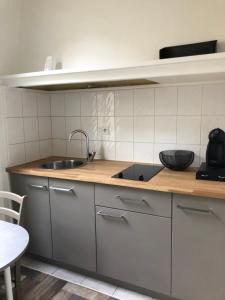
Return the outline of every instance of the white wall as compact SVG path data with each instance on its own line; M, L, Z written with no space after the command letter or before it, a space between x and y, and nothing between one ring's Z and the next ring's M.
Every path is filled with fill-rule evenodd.
M54 55L58 61L62 63L64 68L78 67L82 69L129 64L158 58L158 50L164 46L208 40L213 39L218 39L220 43L219 50L225 50L225 20L224 16L225 6L225 0L106 0L23 0L23 9L20 52L19 60L20 64L18 71L27 71L42 70L46 55Z
M0 74L4 74L16 72L18 70L17 65L20 58L18 54L19 48L18 49L19 44L20 32L21 27L20 27L22 3L22 0L0 0Z

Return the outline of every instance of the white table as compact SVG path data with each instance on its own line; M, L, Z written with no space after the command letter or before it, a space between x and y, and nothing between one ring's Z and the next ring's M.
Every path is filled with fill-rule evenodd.
M8 300L13 300L11 277L10 266L18 260L22 255L26 249L29 241L29 236L27 231L22 227L18 225L10 223L4 221L0 221L0 271L4 271L5 282L6 286L6 294Z

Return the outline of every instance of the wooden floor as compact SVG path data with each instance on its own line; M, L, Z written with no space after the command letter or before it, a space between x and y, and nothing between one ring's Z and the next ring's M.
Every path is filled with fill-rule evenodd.
M108 296L86 288L79 285L73 284L40 272L22 267L22 280L21 284L22 292L22 300L115 300L117 299ZM6 300L4 286L2 278L0 281L0 300Z

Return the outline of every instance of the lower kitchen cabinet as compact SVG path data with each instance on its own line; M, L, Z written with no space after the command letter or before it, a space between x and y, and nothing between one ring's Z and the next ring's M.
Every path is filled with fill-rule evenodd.
M84 269L92 271L96 271L96 252L95 229L95 219L94 196L94 185L92 184L63 180L49 179L50 198L51 204L52 228L53 250L53 259L57 261L61 262Z
M28 251L33 254L42 256L48 258L52 258L52 245L51 232L50 209L50 203L48 187L48 178L44 177L28 176L16 174L11 174L10 177L11 188L12 192L16 193L20 195L24 195L28 196L24 199L23 214L23 219L24 227L28 230L30 238Z
M221 200L197 197L174 195L173 212L173 218L172 267L173 273L172 278L172 295L183 300L225 300L225 202Z
M169 218L128 211L97 206L96 211L97 252L97 273L141 287L169 295L171 282L171 219Z
M66 264L84 269L143 288L184 300L225 300L225 204L223 200L181 195L173 195L172 218L171 217L171 194L157 193L114 187L108 187L97 185L94 189L94 184L67 180L51 179L44 177L10 174L11 188L12 192L27 196L24 201L24 224L28 231L30 236L29 252L47 258Z

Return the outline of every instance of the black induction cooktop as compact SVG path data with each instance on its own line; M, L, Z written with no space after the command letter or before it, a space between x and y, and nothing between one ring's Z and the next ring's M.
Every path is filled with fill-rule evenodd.
M135 164L134 164L129 167L127 169L123 170L112 177L115 178L126 179L140 181L148 181L159 172L164 168L161 166L151 165Z

